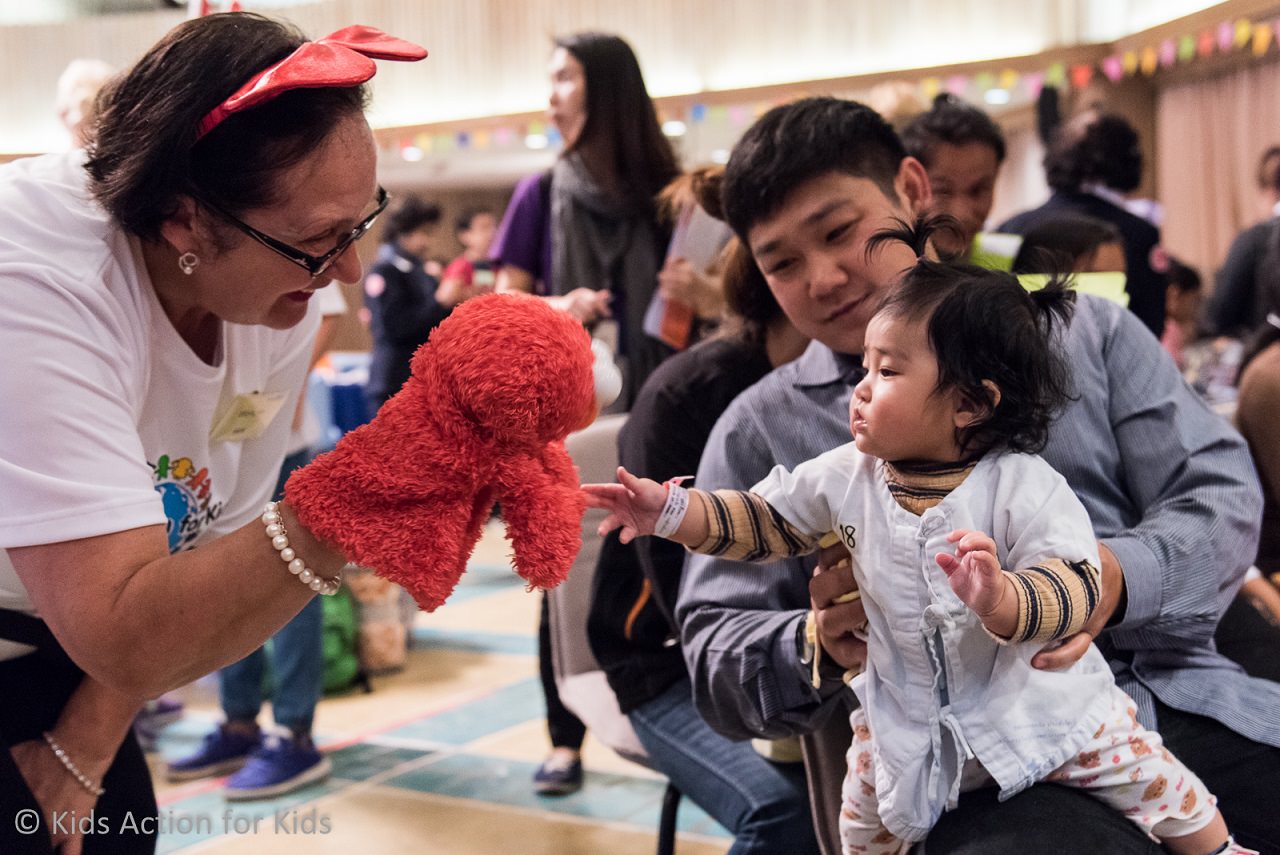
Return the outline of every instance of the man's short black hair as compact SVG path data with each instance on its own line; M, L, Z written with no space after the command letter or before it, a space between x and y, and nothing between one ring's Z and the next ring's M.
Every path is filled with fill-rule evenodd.
M779 212L790 193L807 180L836 171L875 182L890 199L896 200L894 183L906 151L894 130L877 112L860 103L828 97L813 97L774 107L749 128L734 148L723 178L722 200L726 220L744 242L752 225Z
M913 118L902 131L902 141L908 153L920 160L927 169L932 166L935 147L939 144L962 146L976 143L986 145L994 151L998 165L1003 162L1006 155L1006 143L1000 128L986 112L961 100L949 93L942 93L935 98L931 109Z

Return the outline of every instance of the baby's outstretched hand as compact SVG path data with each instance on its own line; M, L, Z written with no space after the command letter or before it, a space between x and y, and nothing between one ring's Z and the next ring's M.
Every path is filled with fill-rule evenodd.
M604 509L609 513L598 528L598 534L603 535L621 526L620 543L627 544L637 536L653 534L667 496L667 488L655 481L634 476L622 467L617 470L619 484L584 484L581 488L586 497L588 507Z
M1008 582L996 556L996 546L991 537L979 531L955 530L948 535L947 541L956 544L956 554L940 553L936 555L937 563L947 575L953 591L966 605L981 617L992 615L1005 597Z

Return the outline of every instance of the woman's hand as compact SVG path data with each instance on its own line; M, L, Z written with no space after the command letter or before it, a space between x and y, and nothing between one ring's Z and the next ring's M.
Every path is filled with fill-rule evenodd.
M597 530L602 537L621 525L620 542L624 544L631 542L637 536L653 534L658 520L667 498L667 487L649 479L637 478L621 466L617 471L619 484L584 484L581 488L586 497L588 507L605 509L608 514Z
M718 278L705 275L696 270L690 262L683 258L676 257L668 260L658 274L659 292L663 298L687 305L698 317L706 319L718 317L723 309L723 298L722 287Z
M74 829L74 823L64 821L57 826L51 821L54 815L89 817L99 798L86 789L63 765L43 738L16 744L9 749L13 759L40 807L44 831L49 834L53 849L63 855L80 855L84 838ZM55 735L81 772L95 782L100 782L111 764L111 759L94 761L87 755L78 755Z
M603 317L609 317L611 313L609 305L613 296L609 291L584 288L575 288L565 295L547 298L554 308L568 313L583 324L590 324Z

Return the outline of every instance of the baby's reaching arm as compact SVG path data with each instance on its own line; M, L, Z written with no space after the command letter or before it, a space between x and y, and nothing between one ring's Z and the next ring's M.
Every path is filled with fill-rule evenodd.
M1054 558L1013 572L1003 570L998 563L994 541L984 533L957 529L948 536L948 541L956 544L956 554L939 553L935 560L948 576L952 589L982 620L984 625L993 635L1011 642L1047 642L1067 637L1079 631L1097 606L1100 590L1100 572L1088 561L1072 562Z
M625 544L638 536L655 534L680 543L696 552L742 561L764 561L807 554L817 547L818 539L801 532L789 523L763 497L744 491L720 490L711 493L695 489L684 490L676 485L667 486L648 479L638 478L619 466L617 484L588 484L581 486L589 505L609 512L598 528L601 536L621 526L620 541Z

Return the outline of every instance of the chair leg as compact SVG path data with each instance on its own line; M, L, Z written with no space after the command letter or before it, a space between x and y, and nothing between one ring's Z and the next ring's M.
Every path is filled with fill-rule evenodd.
M675 851L677 813L681 796L680 790L672 783L668 782L664 795L658 835L657 855L674 855Z

